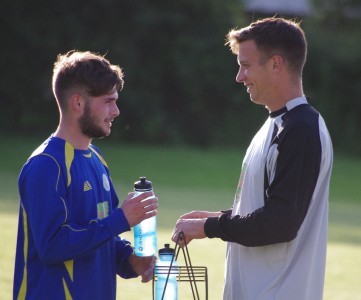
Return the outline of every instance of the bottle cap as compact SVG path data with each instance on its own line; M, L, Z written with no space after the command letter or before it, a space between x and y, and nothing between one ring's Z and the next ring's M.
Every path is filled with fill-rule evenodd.
M164 248L159 249L158 253L160 254L158 255L174 255L175 249L171 248L170 249L170 244L166 244L165 243Z
M134 182L134 189L137 190L149 191L152 190L152 182L146 179L146 177L141 177L140 176L139 181Z

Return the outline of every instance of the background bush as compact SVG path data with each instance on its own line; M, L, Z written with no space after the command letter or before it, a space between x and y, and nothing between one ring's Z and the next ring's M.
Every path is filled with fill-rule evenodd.
M244 88L235 82L237 68L236 57L224 46L225 36L231 28L247 25L253 17L245 14L238 0L220 1L213 0L155 1L110 0L96 1L13 1L7 0L0 7L0 37L2 41L0 67L0 131L12 134L47 134L56 128L58 115L51 91L51 78L52 66L57 54L66 52L72 49L88 50L107 55L111 62L120 65L126 74L125 90L120 94L119 106L122 114L114 125L112 139L130 142L140 142L155 144L185 144L205 147L222 145L231 146L247 144L267 115L267 111L251 104ZM357 5L349 1L347 5L338 1L315 0L315 15L304 19L303 24L309 43L309 55L304 74L305 93L312 98L311 104L320 110L327 122L336 148L346 152L360 154L361 104L358 97L361 93L361 45L359 34L361 27L360 19L349 14L345 8Z

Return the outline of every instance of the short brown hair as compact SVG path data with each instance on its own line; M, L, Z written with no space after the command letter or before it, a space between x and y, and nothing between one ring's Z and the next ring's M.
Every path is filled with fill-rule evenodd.
M120 67L115 65L111 65L109 61L102 56L88 51L84 52L81 52L73 50L65 54L59 54L54 64L52 84L53 92L60 106L63 107L66 96L68 91L75 87L84 88L87 93L92 96L98 96L107 93L115 87L118 91L123 88L124 81L123 79L124 75Z
M238 54L239 44L248 40L253 40L261 53L267 58L269 58L277 54L287 61L291 71L300 76L302 75L302 71L306 60L307 50L307 43L304 32L296 21L273 17L259 20L250 24L249 26L238 30L236 29L231 30L227 35L227 43L234 54Z

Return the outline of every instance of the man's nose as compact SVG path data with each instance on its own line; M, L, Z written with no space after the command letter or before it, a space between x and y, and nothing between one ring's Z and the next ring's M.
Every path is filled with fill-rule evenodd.
M117 117L120 113L119 109L116 103L114 103L114 107L113 108L112 113L114 117Z
M236 76L236 80L239 84L240 83L244 82L245 78L244 73L240 70L239 70Z

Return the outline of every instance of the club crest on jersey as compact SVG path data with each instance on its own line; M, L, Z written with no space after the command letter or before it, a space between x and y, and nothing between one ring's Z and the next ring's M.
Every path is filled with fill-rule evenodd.
M109 180L106 174L103 174L102 179L103 177L103 186L105 190L109 192L110 190L110 185Z

